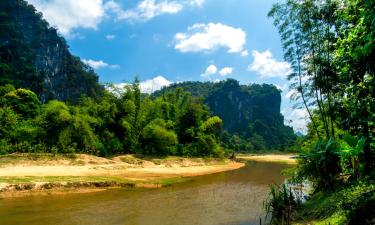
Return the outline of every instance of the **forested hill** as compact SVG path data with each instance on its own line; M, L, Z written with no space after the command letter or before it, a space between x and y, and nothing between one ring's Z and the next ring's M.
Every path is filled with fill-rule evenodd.
M84 64L79 58L72 55L69 51L68 46L63 38L58 35L56 29L49 26L49 24L42 18L42 14L37 12L34 7L23 0L0 0L0 85L8 84L10 83L17 87L21 87L29 89L37 93L41 100L45 102L50 99L69 100L74 100L83 95L93 97L100 92L101 88L98 83L98 77L91 68Z
M223 126L225 131L222 138L223 144L232 149L243 150L279 149L283 149L290 145L296 138L292 128L284 125L284 118L280 112L281 97L280 92L274 85L262 84L240 85L237 80L229 79L228 80L216 83L210 82L185 82L172 85L154 93L155 96L161 96L165 93L169 92L180 87L185 91L189 91L193 96L202 97L213 113L223 119Z

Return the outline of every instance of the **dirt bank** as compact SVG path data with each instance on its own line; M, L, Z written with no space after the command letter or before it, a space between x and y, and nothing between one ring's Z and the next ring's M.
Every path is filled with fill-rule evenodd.
M33 154L15 154L0 157L0 197L18 196L22 193L27 193L36 191L41 192L55 190L62 193L71 192L79 192L86 191L91 189L98 190L114 187L138 187L155 188L181 182L191 177L237 169L245 164L226 160L173 157L159 158L155 158L130 155L124 155L109 159L82 154L67 156L57 156L45 154L41 155Z

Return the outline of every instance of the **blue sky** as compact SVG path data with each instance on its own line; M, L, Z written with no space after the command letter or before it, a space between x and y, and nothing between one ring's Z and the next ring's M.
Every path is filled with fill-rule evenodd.
M66 38L72 52L94 68L98 74L101 82L109 82L118 84L132 81L136 75L144 81L143 85L147 88L151 85L153 90L170 83L190 80L199 81L214 81L232 78L239 80L242 84L257 83L270 83L279 87L282 91L282 112L287 120L293 120L290 124L296 129L304 131L306 113L299 109L292 109L292 104L289 99L288 83L285 77L290 70L289 64L283 61L280 39L271 19L267 18L267 14L275 0L120 0L27 0L43 13L46 20L59 30L60 34Z

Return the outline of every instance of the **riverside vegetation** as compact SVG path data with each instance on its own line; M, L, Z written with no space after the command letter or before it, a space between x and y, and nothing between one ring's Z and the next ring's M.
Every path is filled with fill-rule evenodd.
M220 146L218 140L218 133L221 127L222 121L219 117L211 115L207 107L187 93L180 90L152 100L149 96L142 96L137 80L133 85L126 87L119 97L112 93L103 91L103 96L96 101L88 97L79 98L77 105L69 105L56 99L44 104L40 102L36 94L29 90L23 89L16 89L10 85L2 86L0 90L1 94L0 101L1 106L0 115L1 153L28 152L73 153L78 152L103 156L128 153L136 153L156 155L212 156L217 157L224 157L224 151Z
M293 171L288 171L290 183L301 185L308 183L313 191L304 203L296 197L292 190L285 185L279 187L272 187L270 197L266 204L266 208L271 215L271 224L374 224L375 220L375 137L375 100L374 96L375 80L375 0L340 0L318 1L309 0L303 1L288 0L281 3L275 4L269 13L279 31L286 59L292 66L293 71L289 77L292 83L291 87L295 92L295 97L307 111L310 119L307 135L301 145L301 152L298 158L299 164Z

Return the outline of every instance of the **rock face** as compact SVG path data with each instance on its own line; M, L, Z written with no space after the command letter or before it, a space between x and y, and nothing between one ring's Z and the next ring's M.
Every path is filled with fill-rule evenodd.
M18 87L22 87L30 89L38 94L42 101L46 101L50 99L67 100L74 100L83 95L94 97L99 93L102 88L98 84L98 77L91 68L81 62L79 58L71 55L65 40L57 34L56 29L49 26L47 22L42 19L41 13L36 12L35 8L23 0L1 0L0 5L0 57L1 61L0 68L0 85L6 83L11 83Z
M240 132L247 129L250 123L253 123L258 120L268 124L277 124L283 126L284 120L283 116L280 113L280 107L281 99L280 92L274 87L270 85L262 85L240 86L237 81L226 81L222 87L214 91L206 98L205 102L213 112L223 119L224 123L224 128L231 132Z
M240 85L237 80L229 79L218 83L206 82L185 82L172 85L154 93L155 96L159 96L169 91L179 88L191 92L193 96L201 97L215 115L219 116L223 121L223 128L232 135L238 135L244 140L255 144L259 142L259 136L261 136L262 142L265 142L267 148L280 149L280 146L286 146L291 143L296 137L291 127L284 125L284 116L280 113L281 97L280 91L273 85L264 84Z

